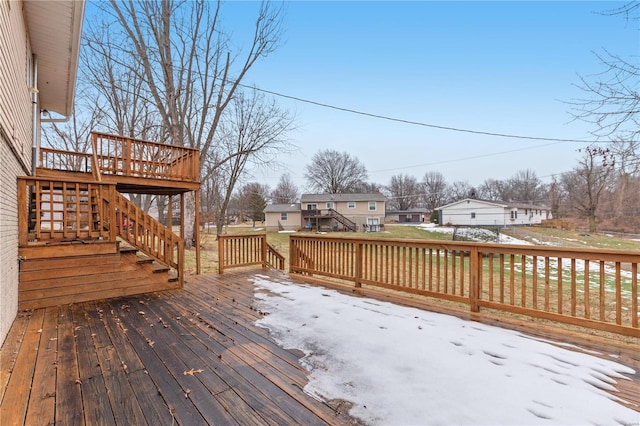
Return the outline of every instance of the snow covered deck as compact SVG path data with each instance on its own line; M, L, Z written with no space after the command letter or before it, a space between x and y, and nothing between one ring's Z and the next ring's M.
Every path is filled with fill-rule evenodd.
M434 403L440 408L427 413L405 407L405 420L415 423L461 423L454 415L465 410L444 410L435 396L456 407L475 407L492 394L500 400L501 411L512 416L501 420L504 424L536 421L547 424L583 420L591 410L567 410L560 385L552 390L553 380L582 384L579 389L571 383L568 395L584 407L583 391L596 399L587 403L605 418L585 418L606 423L608 418L636 421L640 415L640 347L637 341L629 343L548 328L528 322L483 316L483 322L503 325L552 342L548 347L532 349L531 343L548 343L476 322L465 322L447 315L440 319L427 318L430 312L393 305L385 302L413 303L373 289L361 289L355 298L326 289L299 285L303 281L285 274L244 269L225 274L186 277L184 289L21 312L0 352L0 421L4 424L215 424L352 424L356 422L388 424L398 419L384 402L392 398L366 399L366 380L379 375L385 386L373 385L374 396L397 389L396 376L404 380L399 400L416 401L422 408ZM432 370L437 358L455 359L437 349L435 329L447 334L444 344L458 354L467 351L468 366L484 363L483 371L444 370L448 385L418 379L420 364ZM354 374L336 341L314 341L321 336L340 338L345 334L316 328L324 322L366 338L362 343L351 340L346 346L361 366L381 372L378 362L400 361L395 373ZM542 396L529 396L531 367L549 378L534 387ZM413 346L399 325L420 334L410 339L425 342L425 347ZM439 310L469 319L473 314L440 306ZM468 420L473 423L490 421L486 409ZM467 334L456 337L444 326L450 322ZM382 335L356 328L358 323L373 325ZM518 392L507 391L499 384L513 379ZM328 384L326 373L340 378L340 386ZM469 333L475 330L488 337L474 341ZM342 401L349 400L360 420L348 416L350 404ZM399 354L410 354L417 361L410 365ZM502 378L493 382L491 367ZM524 402L518 406L513 398L518 394ZM377 352L396 350L381 357ZM359 318L360 313L379 316ZM377 299L361 298L362 293ZM479 386L487 392L473 391Z

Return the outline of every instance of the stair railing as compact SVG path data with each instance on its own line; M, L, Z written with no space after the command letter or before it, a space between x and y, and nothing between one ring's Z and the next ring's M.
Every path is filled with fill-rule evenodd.
M177 235L143 210L119 193L115 192L114 200L115 216L115 228L121 238L147 255L173 268L177 271L179 282L183 285L184 265L184 240Z
M333 218L339 222L343 225L349 230L352 231L356 231L356 223L352 221L343 215L333 209L329 209L329 216Z

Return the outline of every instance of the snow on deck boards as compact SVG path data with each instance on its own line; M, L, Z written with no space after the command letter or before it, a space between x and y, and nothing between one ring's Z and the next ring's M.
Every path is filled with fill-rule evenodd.
M306 394L303 389L308 383L307 373L300 365L300 353L283 349L276 345L266 329L254 325L263 315L257 308L253 285L250 281L256 274L271 275L275 281L283 278L280 273L253 269L235 271L221 276L212 274L186 278L184 289L137 296L20 312L0 352L0 424L92 424L98 422L113 424L203 424L344 424L356 422L346 414L349 405L338 402L322 403ZM574 345L607 359L613 359L631 367L637 371L626 380L618 380L618 397L629 402L630 408L640 412L640 353L638 346L540 326L533 322L512 321L501 317L499 324L566 345ZM387 293L383 299L394 301Z

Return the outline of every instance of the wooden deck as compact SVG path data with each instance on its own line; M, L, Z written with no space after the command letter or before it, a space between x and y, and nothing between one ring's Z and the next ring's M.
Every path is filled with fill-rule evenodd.
M247 280L254 275L265 271L244 269L220 275L186 277L184 289L20 312L0 352L0 425L76 424L150 424L154 425L243 424L358 424L347 415L348 403L335 401L325 404L305 394L302 389L308 381L306 371L297 363L301 354L279 348L264 330L252 324L264 314L254 309L253 287ZM511 322L502 318L494 322L512 328L527 327L537 335L599 353L604 358L616 360L636 370L629 380L618 380L619 396L627 401L630 408L640 412L640 350L638 344L542 328L531 322ZM373 290L361 289L359 293L410 304L409 300L396 299ZM283 277L280 272L266 272L276 279ZM470 316L469 312L457 311L457 315Z
M246 272L225 274L223 278L213 275L188 278L185 289L20 312L0 352L0 421L1 425L90 424L152 425L257 424L355 424L346 414L347 405L338 401L326 405L302 392L307 380L306 371L297 363L301 354L282 349L275 344L267 331L252 325L262 315L253 308L253 288Z

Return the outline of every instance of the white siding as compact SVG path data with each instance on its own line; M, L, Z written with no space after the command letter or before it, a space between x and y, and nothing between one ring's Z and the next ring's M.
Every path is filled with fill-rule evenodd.
M0 228L0 343L4 341L17 312L19 274L18 257L17 188L17 176L28 174L31 166L31 106L30 93L27 83L27 59L30 55L22 11L22 2L0 0L0 67Z
M509 215L509 211L501 207L471 200L470 201L453 205L450 207L442 209L442 225L448 224L466 226L500 226L505 225L505 219L508 223Z

